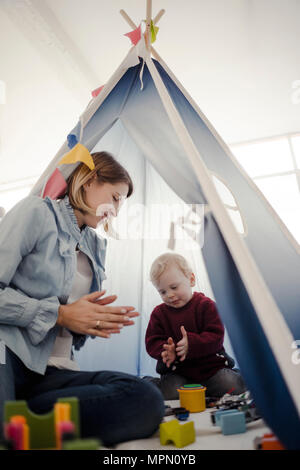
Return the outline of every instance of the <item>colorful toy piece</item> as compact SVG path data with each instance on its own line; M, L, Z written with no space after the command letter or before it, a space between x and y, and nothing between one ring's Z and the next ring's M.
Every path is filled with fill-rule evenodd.
M95 450L99 449L99 441L96 439L76 439L72 440L68 440L64 442L63 441L62 449L65 450Z
M215 415L221 411L243 411L245 415L246 423L247 423L261 419L261 417L249 392L247 392L237 396L226 394L213 405L219 408L215 411L211 412L211 418L212 424L216 424L215 421Z
M181 421L184 421L188 419L189 415L189 411L188 410L182 411L182 410L180 411L176 411L175 414L176 418Z
M205 392L206 388L199 384L189 384L183 386L178 389L180 401L181 406L185 408L191 412L201 412L206 409Z
M233 411L235 412L223 413L220 416L220 425L223 435L228 435L242 433L246 431L246 424L245 415L243 412L237 411Z
M11 418L9 423L4 426L4 431L6 438L12 442L15 450L29 450L29 429L24 416L16 415Z
M257 450L285 450L284 446L281 443L273 433L267 433L260 437L255 438L254 443L254 448Z
M214 413L214 419L213 424L217 426L221 426L221 416L232 413L231 414L238 412L238 410L219 410Z
M69 414L64 407L64 418L67 418L73 422L75 427L74 433L76 438L79 437L79 419L78 398L60 398L51 412L44 414L37 414L28 409L26 401L8 401L5 403L4 416L5 423L9 423L12 416L17 415L22 415L25 419L30 431L29 442L29 449L55 449L59 448L56 433L56 423L60 421L58 417L59 415L59 409L62 410L60 406L56 405L69 404ZM62 411L60 411L62 417Z
M188 445L195 441L195 434L194 423L195 422L191 421L182 425L175 419L164 423L160 423L160 441L161 445L166 445L173 442L176 447L180 448Z
M41 449L65 449L65 439L68 438L68 446L71 439L76 441L79 448L83 448L85 439L77 442L80 437L79 406L77 397L60 398L51 412L42 415L34 413L28 408L26 401L6 401L4 408L4 419L5 423L4 428L6 443L11 444L14 450ZM95 439L92 444L92 448L97 440L97 448L101 445L100 441ZM87 446L91 445L88 442Z
M182 407L178 407L172 408L170 406L166 405L165 408L165 416L175 415L177 419L182 420L186 420L189 416L189 411L186 409Z

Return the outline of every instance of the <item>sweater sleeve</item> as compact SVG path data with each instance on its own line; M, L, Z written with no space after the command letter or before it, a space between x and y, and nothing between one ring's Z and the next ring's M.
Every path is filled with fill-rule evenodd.
M161 359L161 354L163 350L163 345L167 343L169 335L167 335L160 319L160 311L158 305L153 311L151 315L150 320L146 332L145 341L146 345L146 349L149 355L157 360Z
M39 199L31 196L19 202L10 212L8 212L2 220L0 226L0 323L26 328L30 339L34 345L42 341L48 332L56 323L59 305L59 301L57 297L51 297L39 300L30 297L11 286L10 284L21 261L26 255L32 251L39 238L42 227L45 227L45 211Z
M197 333L191 332L187 332L188 340L188 353L186 357L188 359L195 359L217 353L222 348L224 339L224 328L218 313L215 302L208 298L207 297L203 303L199 304L197 309L198 323L201 324L201 332Z

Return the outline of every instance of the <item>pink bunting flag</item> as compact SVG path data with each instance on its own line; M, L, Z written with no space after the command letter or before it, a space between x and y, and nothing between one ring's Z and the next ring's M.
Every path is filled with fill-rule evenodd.
M103 85L98 88L92 91L92 93L91 93L93 97L97 97L101 91L104 87L104 85Z
M138 28L130 32L125 34L125 36L129 37L133 45L135 45L140 41L141 37L141 24Z
M67 188L67 184L62 174L57 167L48 180L45 186L42 196L44 198L47 196L51 198L51 199L55 199L64 194Z

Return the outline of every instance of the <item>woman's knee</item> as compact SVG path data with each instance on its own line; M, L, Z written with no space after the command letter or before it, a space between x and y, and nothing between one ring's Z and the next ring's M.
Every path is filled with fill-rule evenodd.
M149 437L155 433L163 419L165 411L163 397L159 389L154 385L141 379L136 378L132 383L133 387L128 386L124 391L126 398L122 404L118 404L120 414L116 417L115 412L112 420L110 417L109 423L102 423L101 429L102 431L101 439L105 446L114 445L118 443L130 440L140 439Z
M158 387L154 384L139 379L139 383L135 386L138 387L139 393L142 399L141 402L141 419L146 425L144 432L151 434L157 429L162 420L164 416L165 411L164 398L161 392Z

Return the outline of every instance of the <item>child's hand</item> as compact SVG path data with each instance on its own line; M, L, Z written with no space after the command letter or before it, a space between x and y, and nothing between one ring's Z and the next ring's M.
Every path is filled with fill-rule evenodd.
M172 338L170 337L169 336L167 344L164 344L163 346L164 350L161 354L162 359L163 361L167 366L168 367L175 361L176 357L175 344Z
M188 340L187 333L184 327L185 326L181 326L182 339L177 343L176 352L179 357L180 355L180 360L181 362L185 360L188 350Z

